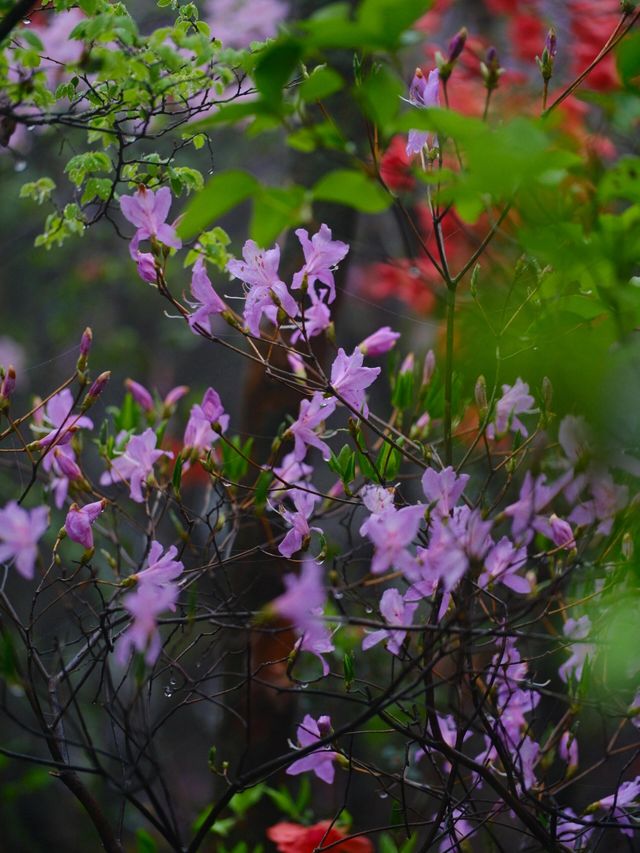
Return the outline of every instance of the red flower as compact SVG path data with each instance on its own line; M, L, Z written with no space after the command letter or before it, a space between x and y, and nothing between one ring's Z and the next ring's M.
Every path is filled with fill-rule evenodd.
M288 822L281 822L267 829L267 836L276 846L279 853L312 853L319 846L325 846L345 838L345 833L335 826L330 828L330 821L322 821L311 826L307 827ZM330 849L338 853L373 853L373 845L369 840L363 837L355 837L347 840Z
M391 141L381 160L380 167L380 173L386 185L393 190L412 190L415 185L415 179L412 173L409 159L406 153L406 137L397 134Z

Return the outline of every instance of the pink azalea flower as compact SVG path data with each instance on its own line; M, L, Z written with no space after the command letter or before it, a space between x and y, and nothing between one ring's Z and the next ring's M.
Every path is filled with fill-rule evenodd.
M556 830L556 839L571 850L584 850L593 831L592 829L577 820L577 817L571 808L564 808L563 813L557 821ZM587 815L581 820L586 821L590 821L591 817Z
M276 35L279 23L287 17L289 5L281 0L208 0L205 6L206 20L211 28L211 36L221 41L224 47L247 48L253 41L263 41Z
M184 446L202 452L207 452L211 447L228 428L229 420L229 415L225 414L221 400L217 392L212 388L208 388L203 397L201 405L195 404L191 409L190 415L184 433ZM217 430L212 429L214 424Z
M136 591L122 598L122 605L134 619L131 624L116 643L115 656L118 663L125 666L133 649L144 654L146 663L151 666L157 659L161 649L161 639L157 624L158 615L168 609L174 609L179 592L175 584L157 585L148 583L140 585Z
M487 436L491 439L502 436L509 431L520 434L526 438L529 433L524 424L519 420L518 415L525 414L533 414L537 411L533 408L535 400L529 393L529 386L519 378L512 387L506 384L502 386L503 394L496 404L494 422L487 427Z
M502 537L498 543L493 547L486 557L484 563L484 570L480 575L478 579L479 586L484 588L493 583L500 583L508 587L517 593L526 594L531 591L531 584L529 580L516 573L526 565L527 557L527 549L525 545L517 549L507 537Z
M191 282L191 291L194 301L189 303L194 310L188 320L191 330L198 334L195 325L199 326L212 335L211 317L221 313L226 310L226 306L214 289L208 276L203 258L198 258L193 267Z
M46 406L39 426L49 429L48 434L39 440L39 445L46 448L52 444L63 444L71 440L72 432L81 429L93 429L93 421L85 415L77 415L73 413L74 401L71 391L67 388L51 397Z
M302 758L295 761L287 768L286 773L291 776L310 771L327 784L332 784L335 776L334 760L338 757L338 753L331 750L330 745L321 747ZM302 724L297 727L297 738L301 748L310 746L328 735L331 730L331 718L325 715L319 717L317 721L308 714L304 718Z
M383 640L388 639L387 648L393 655L399 655L402 645L407 634L407 630L399 629L394 629L394 626L410 626L413 621L413 616L418 606L417 602L406 603L398 589L386 589L381 598L380 611L384 619L390 627L386 629L379 630L365 636L362 645L363 650L367 650Z
M516 540L528 543L533 537L533 531L539 527L544 534L548 527L546 520L540 515L541 511L551 502L567 483L568 479L565 475L551 485L547 485L545 475L541 474L534 478L528 470L522 484L518 501L506 507L504 513L512 519L512 533Z
M135 435L131 437L123 453L111 461L111 468L102 474L100 481L101 485L106 485L122 482L129 482L131 499L142 504L144 500L142 492L142 485L152 473L155 462L163 456L173 459L173 452L156 449L157 437L153 429L149 428L140 435Z
M376 547L371 566L371 573L380 574L393 567L405 571L415 560L407 550L408 547L416 537L421 523L424 519L424 505L407 506L399 510L390 507L382 512L371 516L367 523L366 534Z
M302 549L309 540L312 529L321 532L320 528L309 526L308 519L312 515L318 496L309 492L297 491L293 497L293 502L295 506L295 512L283 509L282 514L287 523L292 526L278 547L279 552L287 558L291 558L293 554Z
M323 608L326 600L326 594L322 579L322 567L310 558L303 561L301 572L299 576L292 573L285 575L283 579L287 591L271 603L271 608L284 618L290 620L301 634L312 632L318 624L318 620L316 611Z
M592 497L591 499L577 505L572 511L569 517L569 521L579 526L589 526L597 521L596 533L607 536L611 531L615 517L618 513L627 506L629 498L628 486L616 484L609 472L594 471L590 478L589 485Z
M273 468L274 479L270 492L270 497L272 501L282 500L284 497L289 496L293 499L296 491L303 491L303 489L296 490L296 486L308 487L308 482L310 477L313 473L313 467L303 462L296 459L295 454L292 452L283 457L281 465Z
M538 761L540 754L540 745L527 735L519 745L517 752L515 753L523 779L524 785L524 789L528 790L535 786L537 781L535 773L535 767Z
M189 386L179 385L171 389L166 395L163 401L163 406L167 409L173 408L189 391Z
M558 752L560 756L568 765L568 772L571 773L578 767L579 762L578 743L576 738L571 732L567 730L561 736L558 748Z
M302 246L306 264L293 276L292 289L300 289L306 280L312 300L317 302L320 298L316 292L315 284L318 280L328 288L327 300L329 304L336 299L335 283L333 271L337 265L348 253L349 247L346 243L332 240L332 233L326 224L322 224L318 232L310 240L307 229L299 228L295 232Z
M332 365L331 372L331 384L333 388L354 410L363 412L364 416L368 417L368 408L366 404L364 391L375 381L380 372L380 367L371 368L363 367L363 354L356 348L351 356L347 356L343 349L339 348L338 353Z
M92 549L94 545L92 526L104 509L106 505L107 501L103 499L80 507L75 503L72 504L67 514L65 521L64 528L69 538L74 541L82 545L87 550Z
M298 419L289 427L288 431L294 438L294 458L301 461L305 458L308 446L313 446L320 450L324 459L329 460L331 453L329 446L317 436L315 430L322 425L327 418L335 411L336 403L335 398L325 398L320 392L316 392L310 400L304 399L300 402L300 406Z
M450 466L439 472L432 468L427 468L422 478L422 485L425 496L430 503L435 503L438 513L443 516L449 515L458 502L470 478L467 474L457 475L454 469Z
M120 207L125 218L137 228L136 232L130 246L131 257L137 262L138 258L138 246L141 241L148 240L152 238L163 244L179 250L182 244L173 226L165 223L172 203L171 190L167 187L162 187L156 191L149 190L141 186L133 196L120 196Z
M43 458L42 468L53 476L48 487L54 496L54 503L57 509L61 509L66 499L70 481L82 478L82 472L77 464L74 451L70 443L71 435L69 431L63 439L63 443L54 445L52 452L47 453Z
M14 501L10 501L0 512L0 562L6 563L11 560L15 560L15 566L19 573L26 579L32 579L34 574L34 566L37 556L37 543L49 525L48 507L42 506L28 511L21 507Z
M178 549L174 546L170 546L164 554L163 547L159 542L154 540L151 544L147 560L147 567L130 577L136 581L138 588L148 585L158 588L172 586L174 581L181 575L184 569L183 563L175 559ZM166 606L172 610L176 610L173 602Z
M560 518L554 512L550 517L548 521L548 527L546 531L544 529L540 530L551 539L557 547L569 550L576 548L576 543L571 526L567 522Z
M624 781L619 787L616 792L600 800L596 805L602 809L611 809L611 819L629 823L631 819L627 811L627 807L637 805L637 801L640 796L640 776L636 776L635 780ZM634 834L634 830L630 827L621 827L619 830L633 840Z
M274 305L281 307L292 318L298 314L298 306L285 285L279 278L278 269L280 258L280 248L276 245L272 250L262 251L252 239L244 243L243 252L244 262L233 259L228 262L227 269L230 274L245 283L249 288L245 303L244 317L250 332L258 338L260 334L260 321L269 306Z
M135 260L139 277L144 281L156 285L158 276L155 259L152 253L148 253L136 252L134 260Z
M358 349L366 356L375 357L389 352L394 347L396 342L400 337L400 333L394 332L388 325L380 328L366 338L358 345Z
M363 523L360 528L359 532L361 536L367 535L367 530L370 522L373 517L382 513L386 510L394 507L394 492L381 486L371 485L366 485L362 490L361 495L364 506L372 514Z
M323 302L318 301L312 303L310 307L305 310L304 315L304 325L298 317L297 322L299 327L294 330L291 335L291 343L295 344L303 335L303 328L308 338L314 337L326 330L331 325L331 312L328 306Z
M559 667L558 674L565 683L572 674L576 681L580 681L586 660L593 657L596 648L593 643L583 642L591 631L591 622L588 616L584 615L576 619L569 617L563 627L563 634L569 639L577 642L572 648L571 657Z
M437 107L439 103L439 70L434 68L426 79L421 69L417 68L410 86L408 100L412 105L422 108ZM406 151L408 157L414 154L421 154L425 146L429 148L438 146L437 137L428 131L409 130Z

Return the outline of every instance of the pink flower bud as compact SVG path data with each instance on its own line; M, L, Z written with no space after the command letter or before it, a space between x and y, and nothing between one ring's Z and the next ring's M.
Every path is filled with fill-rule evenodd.
M92 344L92 331L90 327L87 327L84 331L81 338L80 347L80 356L83 358L87 358L89 354Z
M550 537L556 546L569 550L575 548L576 544L572 529L568 522L561 519L554 513L549 517L550 533Z
M400 336L400 334L391 330L390 326L385 326L380 328L362 341L359 345L360 351L365 355L374 357L387 353L394 347L397 340Z
M150 253L138 253L136 259L137 271L141 279L151 284L157 284L157 271L154 256Z
M16 383L16 373L13 365L9 365L1 384L0 389L0 397L7 401L14 392Z
M102 393L111 376L111 371L105 371L97 377L91 386L81 405L80 411L83 413L89 408Z
M552 27L548 32L545 42L545 48L550 58L553 59L556 57L557 49L557 36L555 31Z
M81 470L73 458L69 457L61 448L56 447L53 452L57 464L63 476L71 480L82 479L82 474Z
M142 407L144 411L149 412L154 409L153 399L149 391L142 385L131 378L127 378L124 383L127 389L137 403Z
M168 392L164 399L163 404L165 408L171 408L177 404L177 402L189 392L189 386L181 385L175 387Z
M410 373L414 370L415 364L415 359L413 353L409 353L405 358L401 365L399 373L403 375Z
M436 363L436 359L433 350L429 350L425 358L423 369L422 384L426 387L430 382L434 374Z
M449 49L448 62L451 63L455 61L461 54L467 39L468 33L466 27L462 27L458 32L451 40L449 44Z

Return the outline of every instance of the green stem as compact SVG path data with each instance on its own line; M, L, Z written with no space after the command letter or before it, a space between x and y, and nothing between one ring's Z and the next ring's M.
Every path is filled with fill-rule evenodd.
M446 316L446 342L445 377L444 425L445 455L445 465L451 465L453 460L452 443L452 394L454 331L456 292L455 284L450 284L447 291Z

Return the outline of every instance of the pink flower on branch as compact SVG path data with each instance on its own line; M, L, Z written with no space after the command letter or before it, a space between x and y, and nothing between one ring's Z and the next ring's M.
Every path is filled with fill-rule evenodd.
M336 402L335 398L325 398L320 392L316 392L310 400L304 399L300 402L299 418L289 427L288 431L293 437L295 442L294 449L294 458L298 461L302 461L306 455L308 446L313 446L320 450L324 459L329 460L331 453L329 446L317 436L316 431L335 410Z
M138 262L138 246L141 241L152 239L167 246L177 249L181 249L182 243L176 232L175 227L166 222L172 200L170 188L162 187L156 191L149 190L141 185L133 196L120 196L120 207L125 218L137 228L136 232L130 244L130 253L132 258Z
M133 650L145 655L145 661L149 666L156 662L161 649L161 639L157 624L157 617L166 609L174 609L179 591L177 586L172 584L161 586L150 584L143 584L134 592L125 596L122 601L123 606L133 618L133 621L116 643L115 656L118 663L122 665L126 664Z
M48 527L49 521L48 508L43 506L28 510L21 507L14 501L10 501L0 512L0 562L6 563L13 559L17 571L26 579L32 579L34 574L34 567L37 556L37 543Z
M195 327L199 326L207 332L212 335L211 317L221 313L226 310L226 306L214 289L207 273L203 258L198 258L194 264L191 281L191 291L194 301L189 303L194 310L188 320L191 330L197 334Z
M229 415L225 413L221 400L217 392L211 387L205 392L201 404L195 404L191 409L189 419L185 428L184 439L185 448L204 453L210 450L212 446L227 429L229 422Z
M364 355L373 357L385 354L395 347L396 342L400 337L400 333L394 332L388 325L380 328L362 341L357 347Z
M321 300L316 291L316 281L322 283L328 290L326 302L331 303L336 299L335 282L333 272L336 267L349 251L349 247L345 242L332 240L332 233L326 224L322 224L318 232L310 240L307 229L300 228L295 231L303 249L306 264L293 276L292 289L301 289L306 281L313 302Z
M366 404L364 391L375 381L380 372L380 367L370 368L363 366L363 354L357 347L350 357L339 347L338 354L331 367L331 385L334 391L342 397L348 405L357 411L363 413L364 417L368 417L368 408Z
M439 72L437 68L430 72L427 79L421 69L417 67L410 86L408 101L414 106L422 108L437 107L439 103ZM438 146L437 137L429 131L409 130L406 148L407 157L413 154L422 154L425 147L429 148Z
M112 460L110 470L103 473L100 479L101 486L122 482L128 482L130 487L130 494L132 499L140 504L144 501L142 487L152 473L155 462L163 456L173 459L173 452L156 449L157 437L153 429L149 428L140 435L135 435L131 437L123 453Z
M329 784L333 783L335 775L334 761L340 755L331 750L330 746L326 745L295 761L287 768L286 772L289 776L311 771L321 780ZM316 720L308 714L304 717L302 724L297 727L297 738L301 748L308 747L330 734L331 730L331 721L329 716L323 715Z
M418 602L407 603L397 589L386 589L381 598L380 611L390 628L379 630L365 636L362 645L363 650L367 650L383 640L388 639L387 648L393 655L399 655L403 643L407 634L406 627L393 628L396 626L411 626L414 613L418 606Z
M80 507L75 503L72 504L66 516L64 528L68 537L72 540L82 545L87 550L93 549L94 545L92 526L104 509L107 503L105 499Z

